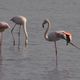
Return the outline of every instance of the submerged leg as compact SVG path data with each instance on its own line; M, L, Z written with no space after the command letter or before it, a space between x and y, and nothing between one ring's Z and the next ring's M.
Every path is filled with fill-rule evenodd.
M56 58L56 68L58 65L58 63L57 60L58 62L57 57L57 49L56 42L54 42L55 46L55 50Z
M26 24L24 24L23 29L25 36L25 47L29 46L28 45L28 35L26 27Z
M13 39L13 45L15 45L15 40L13 35L13 31L16 25L16 23L12 29L11 28L11 32Z
M20 34L21 26L20 24L18 35L18 49L20 45Z
M1 54L2 48L1 50L2 46L3 36L3 32L1 32L0 35L0 56L1 58Z

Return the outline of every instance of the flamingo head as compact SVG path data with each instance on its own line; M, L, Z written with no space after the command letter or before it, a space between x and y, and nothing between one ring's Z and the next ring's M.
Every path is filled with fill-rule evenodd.
M45 24L50 22L49 19L45 19L42 24L43 29L44 27Z
M14 17L10 19L10 21L14 21L15 18Z

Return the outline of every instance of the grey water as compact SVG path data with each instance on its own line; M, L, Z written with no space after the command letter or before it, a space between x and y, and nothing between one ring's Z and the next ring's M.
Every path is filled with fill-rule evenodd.
M18 32L19 26L16 26L14 32L16 43L15 47L14 45L13 47L13 42L11 34L10 29L5 30L5 31L3 34L3 40L2 45L0 49L0 80L80 80L80 50L79 50L74 47L70 45L66 46L66 42L63 40L57 42L58 52L58 65L57 69L55 64L56 64L54 44L53 42L49 42L45 41L44 36L44 31L42 27L42 24L43 20L49 18L51 22L51 30L49 31L63 30L71 32L73 37L73 40L72 40L74 44L80 47L80 0L0 0L0 21L4 21L8 22L11 27L11 29L14 25L14 23L8 20L14 16L18 15L22 15L26 17L28 21L27 24L27 29L29 36L29 43L27 48L24 46L25 42L24 33L22 27L21 30L20 44L19 48L21 49L18 49Z

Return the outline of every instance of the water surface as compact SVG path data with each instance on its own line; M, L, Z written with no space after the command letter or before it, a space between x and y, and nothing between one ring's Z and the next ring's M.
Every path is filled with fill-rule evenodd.
M21 37L20 50L18 50L18 26L16 27L14 32L16 41L16 43L15 47L13 46L12 41L12 37L10 31L11 30L6 30L3 35L3 44L1 48L0 61L0 80L80 80L80 50L78 50L72 46L71 45L67 46L66 47L65 41L62 40L57 42L58 50L58 68L56 68L55 61L55 54L54 43L50 43L44 40L44 39L43 35L44 31L42 28L42 23L45 18L49 18L51 22L52 28L50 31L57 30L63 30L72 32L73 36L73 42L78 46L80 46L80 35L77 34L80 34L80 0L0 0L0 20L8 22L10 24L11 28L14 26L14 23L13 23L8 20L14 16L19 15L21 15L26 16L28 20L27 26L29 37L29 43L28 48L25 48L24 43L24 35L22 29L21 32Z

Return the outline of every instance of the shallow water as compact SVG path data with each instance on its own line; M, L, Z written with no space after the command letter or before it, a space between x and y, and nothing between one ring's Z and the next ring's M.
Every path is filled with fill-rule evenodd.
M19 15L21 15L26 16L28 20L27 26L27 30L29 35L29 44L27 48L25 48L24 43L24 35L22 29L21 32L21 42L19 48L21 49L18 49L18 25L14 32L16 41L16 45L14 47L13 44L12 37L10 31L11 30L6 30L3 34L3 40L1 49L0 62L0 80L80 80L80 50L77 49L70 45L68 46L66 46L65 41L62 40L57 42L58 52L58 68L56 68L55 61L55 54L54 43L52 43L45 41L43 35L44 31L41 26L43 21L45 18L49 18L51 21L52 29L49 31L58 30L63 30L67 31L72 32L73 36L73 42L78 46L80 46L80 39L79 41L80 35L78 35L80 32L80 0L0 0L0 19L1 21L5 21L9 23L12 28L14 24L8 20L14 16Z

